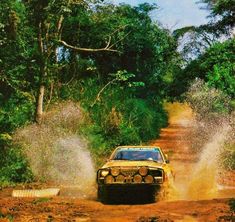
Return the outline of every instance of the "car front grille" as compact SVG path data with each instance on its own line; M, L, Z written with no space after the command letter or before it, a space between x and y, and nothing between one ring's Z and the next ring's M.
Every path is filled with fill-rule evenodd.
M119 174L114 176L115 175L111 176L113 177L112 182L106 182L106 177L103 178L104 183L110 184L146 184L144 183L153 184L159 184L163 183L164 172L162 169L156 168L152 168L148 169L148 174L145 176L141 176L139 173L139 168L141 167L118 167L119 170ZM146 179L147 176L152 176L153 180L152 182L147 182ZM142 180L136 180L136 176L138 177L142 177ZM110 172L108 175L110 179L111 174L112 175Z
M121 168L121 171L120 171L122 175L124 175L126 177L132 177L136 174L138 173L138 169L128 168Z

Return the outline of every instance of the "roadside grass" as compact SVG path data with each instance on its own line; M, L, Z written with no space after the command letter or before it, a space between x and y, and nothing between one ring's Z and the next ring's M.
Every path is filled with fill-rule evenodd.
M231 210L234 214L235 210L235 198L233 198L229 200L230 212Z
M52 198L48 198L44 197L42 198L34 199L32 202L32 204L36 204L34 205L47 202L51 201Z
M13 222L14 220L14 216L13 215L8 213L6 214L2 213L0 209L0 219L6 219L10 222Z

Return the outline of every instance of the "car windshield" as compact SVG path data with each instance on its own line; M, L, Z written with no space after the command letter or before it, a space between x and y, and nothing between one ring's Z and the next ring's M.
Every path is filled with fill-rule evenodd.
M147 148L120 148L122 149L118 149L114 154L112 158L114 160L121 160L140 161L154 161L162 163L163 161L162 155L161 154L158 148L151 148L153 149Z

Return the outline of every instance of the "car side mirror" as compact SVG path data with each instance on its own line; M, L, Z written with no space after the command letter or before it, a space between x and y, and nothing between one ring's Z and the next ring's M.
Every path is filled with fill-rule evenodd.
M165 162L168 163L170 163L169 159L167 154L165 154L165 158L166 158Z

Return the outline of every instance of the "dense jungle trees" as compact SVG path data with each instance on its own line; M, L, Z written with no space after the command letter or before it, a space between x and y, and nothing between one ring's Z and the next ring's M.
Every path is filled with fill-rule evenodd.
M11 136L17 128L34 121L43 124L43 112L49 107L50 103L55 103L61 100L78 100L91 117L84 130L84 134L88 137L94 137L95 144L93 148L107 147L130 143L135 144L148 140L157 136L161 127L168 121L162 107L162 103L165 92L164 88L172 74L174 64L178 57L176 50L177 43L167 30L161 28L151 20L149 15L156 5L142 4L135 8L128 5L117 6L96 1L67 1L9 0L5 0L0 3L1 20L0 25L1 46L0 57L0 125L0 145L2 156L10 157L0 161L4 169L0 177L4 180L11 180L9 172L13 175L17 175L19 171L28 172L24 175L31 175L27 170L27 164L11 143ZM22 175L17 181L26 180ZM14 162L18 164L16 168Z
M36 115L36 121L40 122L41 117L43 110L43 100L51 100L51 95L47 94L44 99L45 89L50 87L52 92L54 87L54 83L56 79L60 82L60 77L66 79L70 78L70 70L66 76L61 75L61 71L69 67L75 69L71 72L76 72L76 66L80 65L81 61L93 64L102 76L124 69L135 74L137 80L147 82L159 90L159 82L161 85L161 79L168 70L171 65L171 61L175 54L176 44L167 32L161 29L155 24L151 20L148 14L155 7L147 4L140 5L138 8L132 8L128 5L118 6L109 5L101 7L96 1L96 4L86 1L31 1L16 2L11 1L5 2L8 6L8 12L4 12L8 20L7 23L9 27L8 40L15 42L9 43L9 47L16 47L5 49L10 53L13 60L22 64L14 66L15 72L10 76L7 69L2 71L5 81L8 81L8 88L11 81L19 81L21 86L15 86L18 91L21 87L23 82L25 82L25 88L30 87L37 104L35 115ZM22 56L18 58L13 57L16 51ZM21 76L17 80L17 74ZM3 46L7 47L3 42Z
M230 39L223 42L216 42L196 59L192 61L182 70L176 73L174 82L172 86L173 91L171 95L182 95L182 93L186 92L190 84L194 79L199 78L204 80L210 87L214 87L219 89L232 98L235 98L235 65L234 67L235 61L234 51L235 49L235 43L234 39Z
M88 128L81 130L92 141L95 148L102 147L105 151L108 147L128 143L137 144L151 139L157 136L161 127L166 126L167 118L162 106L164 98L173 99L185 92L193 79L198 78L204 79L209 86L213 86L222 90L231 97L234 97L234 41L231 34L234 24L234 1L228 0L211 1L207 0L201 1L208 5L211 12L211 20L208 24L198 27L186 27L171 34L152 20L150 14L157 6L145 3L135 7L123 4L118 6L97 0L1 0L0 7L0 150L3 157L0 161L0 165L5 167L5 175L0 175L0 179L10 175L15 175L22 170L22 177L8 180L20 181L31 177L24 159L11 143L11 136L16 129L32 122L43 123L43 114L50 106L63 100L74 100L79 102L89 115ZM190 59L184 59L184 52L179 53L177 49L180 39L186 33L194 33L194 42L184 46L185 51ZM224 36L225 42L218 38Z
M183 46L181 53L186 62L183 69L181 69L175 73L172 87L170 95L176 96L182 95L182 93L186 92L192 80L199 78L203 79L208 85L219 89L232 98L234 98L235 69L234 64L235 60L234 53L235 48L234 41L234 31L235 25L234 21L235 11L235 2L230 0L219 0L215 1L207 0L202 0L201 2L206 4L206 9L210 10L209 23L198 27L186 27L174 31L175 38L179 40L186 36L188 40Z
M217 1L211 0L201 0L201 2L206 3L208 7L208 8L211 12L211 21L206 25L213 33L218 35L225 34L230 35L233 30L235 23L234 19L235 15L235 2L231 0L215 0Z

